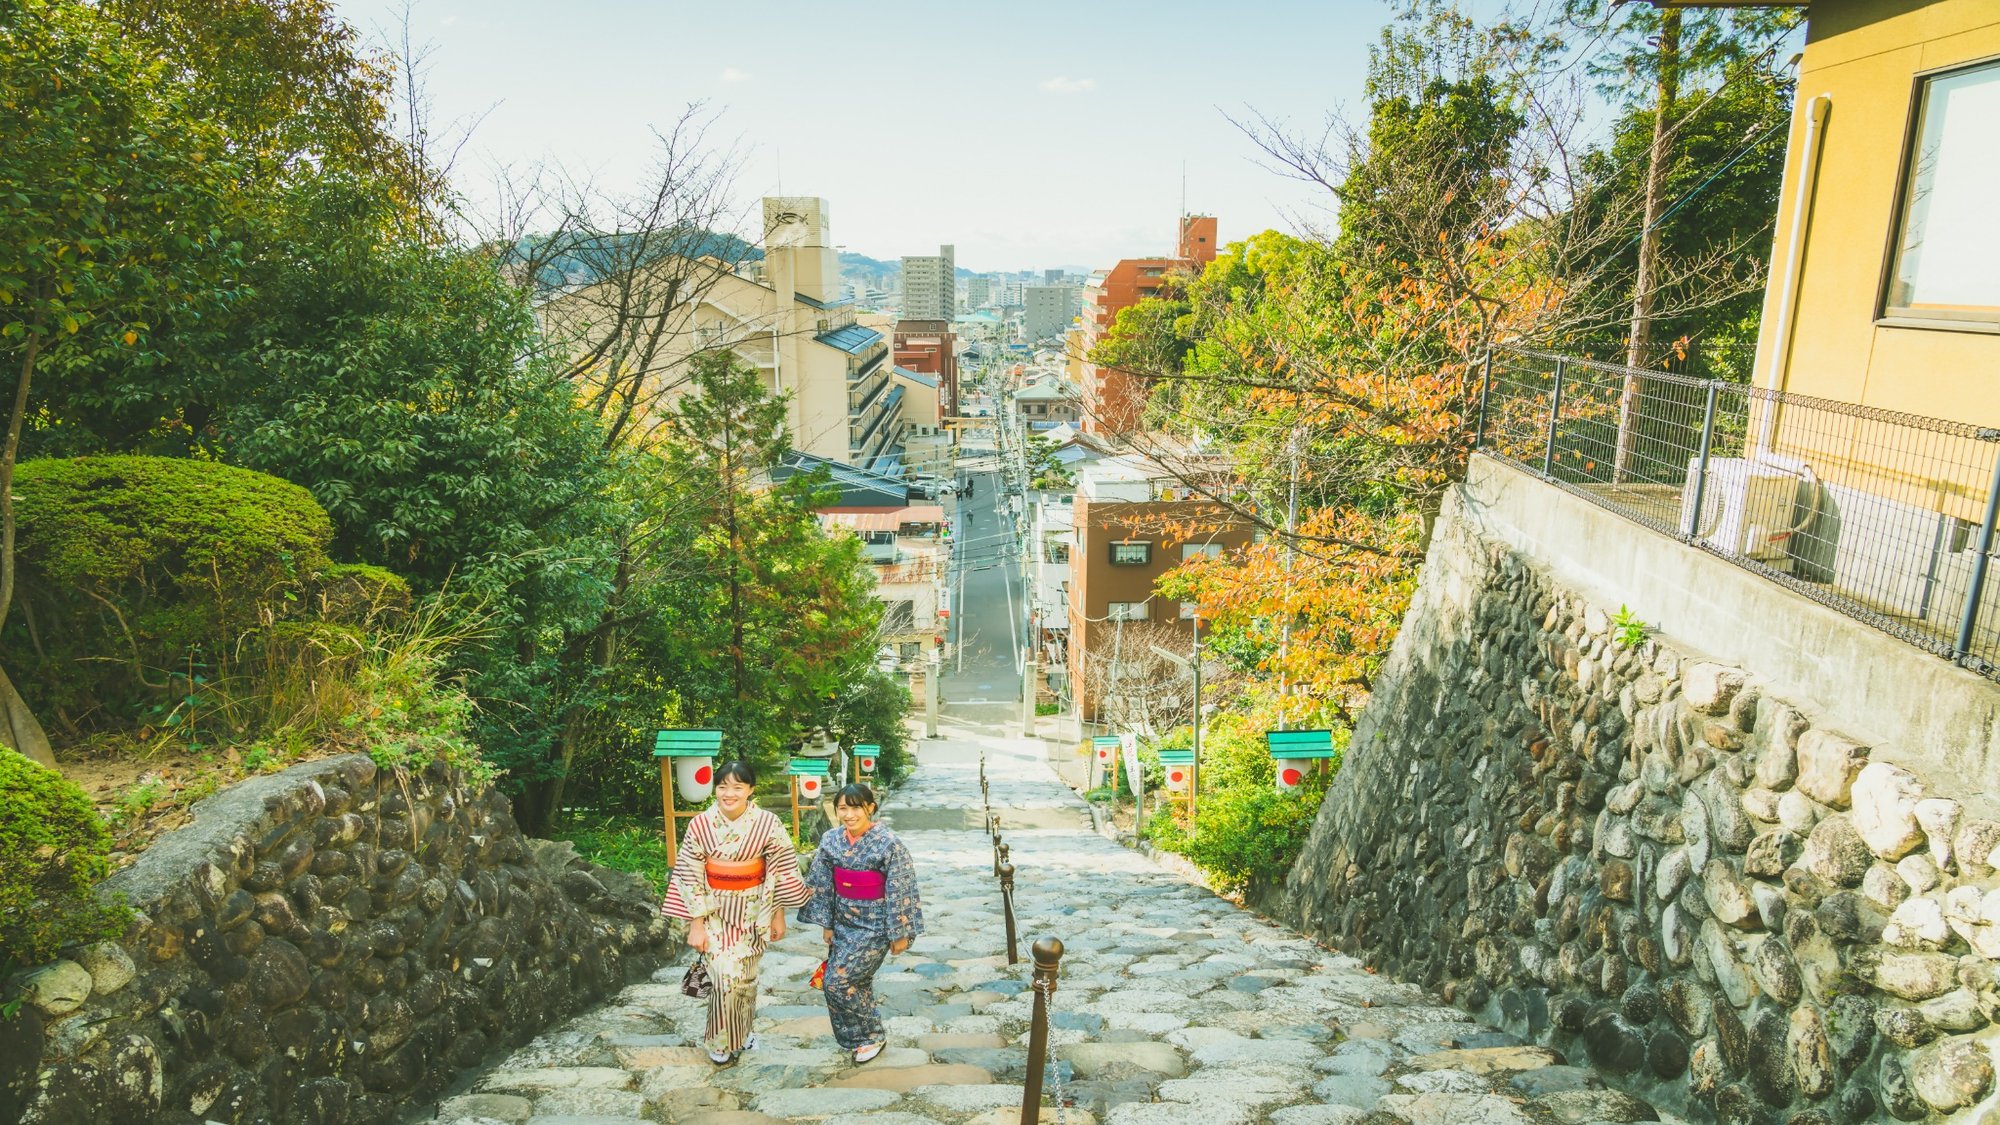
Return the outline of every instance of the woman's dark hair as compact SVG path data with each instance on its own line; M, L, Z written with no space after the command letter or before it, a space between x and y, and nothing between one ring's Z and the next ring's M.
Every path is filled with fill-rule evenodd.
M725 763L715 772L714 783L718 786L727 781L736 780L755 789L757 780L754 767L747 761L736 758Z
M870 786L858 782L845 785L835 795L833 804L836 808L844 806L853 808L872 807L877 805L876 795Z

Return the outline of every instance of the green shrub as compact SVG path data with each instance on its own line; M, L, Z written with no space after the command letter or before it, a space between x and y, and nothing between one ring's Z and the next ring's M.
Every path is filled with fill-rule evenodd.
M108 872L109 835L84 792L59 774L10 751L0 750L0 964L34 965L49 960L66 946L119 935L125 927L129 911L96 902L92 889Z
M664 893L670 872L667 862L662 820L659 816L649 818L620 815L591 815L565 820L551 833L554 839L571 841L579 855L592 863L642 876L659 892Z
M1268 785L1205 790L1199 801L1195 831L1176 847L1164 842L1160 845L1178 851L1232 890L1281 883L1304 845L1320 803L1320 790L1313 786L1286 794Z
M399 620L408 613L412 605L412 591L406 578L384 568L367 564L335 564L325 569L317 584L320 617L331 622L360 625L381 621Z
M174 725L217 705L211 694L250 631L310 616L307 594L330 566L325 550L333 532L327 514L304 489L266 474L201 461L132 455L23 461L14 487L19 521L20 607L0 645L17 660L23 694L71 729Z
M1317 771L1309 772L1304 787L1288 794L1275 789L1273 768L1260 719L1234 712L1216 715L1203 729L1196 822L1191 833L1176 822L1163 806L1149 816L1146 836L1155 846L1186 856L1226 890L1265 886L1282 881L1304 845L1326 787ZM1187 748L1192 733L1184 727L1161 741L1161 746ZM1346 731L1335 734L1336 748L1345 747ZM1337 756L1332 762L1329 776L1340 766Z

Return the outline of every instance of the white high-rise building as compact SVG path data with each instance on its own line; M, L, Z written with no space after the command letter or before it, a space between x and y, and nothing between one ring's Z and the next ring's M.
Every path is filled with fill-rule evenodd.
M951 320L956 314L956 278L954 246L942 245L938 256L905 256L901 259L903 296L902 319Z
M1080 308L1080 292L1076 287L1063 285L1025 286L1023 293L1025 332L1029 342L1057 338L1070 327Z

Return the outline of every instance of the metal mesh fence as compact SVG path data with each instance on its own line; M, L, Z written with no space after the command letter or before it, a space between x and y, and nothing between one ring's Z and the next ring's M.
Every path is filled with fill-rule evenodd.
M1699 547L1936 654L2000 679L2000 567L1990 567L2000 480L2000 430L1724 382L1527 350L1504 349L1493 352L1482 388L1479 446L1630 519Z

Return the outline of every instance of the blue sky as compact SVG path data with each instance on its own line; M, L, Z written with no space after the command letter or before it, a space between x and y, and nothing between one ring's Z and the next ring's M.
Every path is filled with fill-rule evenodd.
M1169 250L1185 179L1187 209L1217 214L1225 243L1318 211L1324 196L1259 166L1253 144L1223 116L1255 111L1316 131L1329 111L1358 112L1367 55L1390 11L1380 0L1226 4L1164 2L874 3L865 5L607 0L417 0L411 37L432 47L427 83L440 122L481 120L455 166L462 190L478 206L497 166L551 159L617 183L636 183L648 157L649 127L671 121L689 101L705 101L721 115L713 134L746 152L737 192L745 202L779 192L829 198L835 238L849 249L881 258L936 252L938 243L954 243L960 266L984 271L1108 264L1119 257ZM400 27L401 0L340 0L342 15L370 36Z

